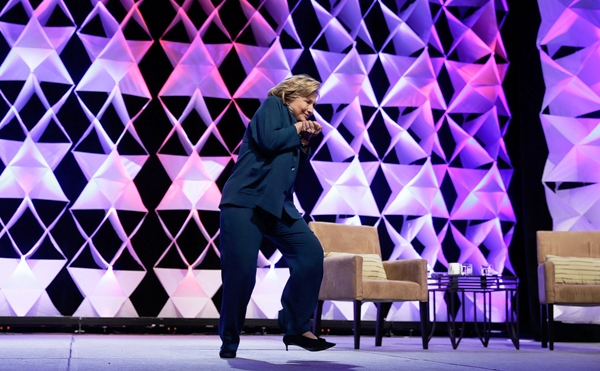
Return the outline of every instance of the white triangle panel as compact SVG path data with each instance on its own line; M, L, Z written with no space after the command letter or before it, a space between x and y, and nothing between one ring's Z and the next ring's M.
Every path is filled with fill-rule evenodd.
M38 299L27 313L26 316L35 316L46 317L61 316L61 314L55 307L47 293L44 290Z
M182 317L181 313L179 313L172 299L168 299L158 315L158 317L171 318L180 318Z
M84 298L84 299L80 305L77 309L73 314L74 317L99 317L99 314L94 307L91 302L89 298Z

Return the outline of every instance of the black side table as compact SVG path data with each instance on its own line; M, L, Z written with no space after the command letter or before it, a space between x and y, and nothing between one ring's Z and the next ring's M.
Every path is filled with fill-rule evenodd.
M464 335L465 325L465 293L473 293L473 319L476 332L484 347L488 345L491 332L491 325L492 293L499 292L505 292L505 320L508 334L516 349L520 347L519 343L518 300L518 291L519 281L518 277L504 276L452 276L445 274L434 274L429 278L428 289L433 299L433 315L432 328L429 337L430 340L435 330L436 320L436 292L443 292L445 296L449 294L449 303L447 303L447 318L448 330L453 349L457 348ZM462 325L459 330L457 326L457 309L456 297L460 297L461 305ZM479 294L483 299L483 305L482 309L483 315L480 320L477 315L477 301ZM509 306L510 302L515 306Z

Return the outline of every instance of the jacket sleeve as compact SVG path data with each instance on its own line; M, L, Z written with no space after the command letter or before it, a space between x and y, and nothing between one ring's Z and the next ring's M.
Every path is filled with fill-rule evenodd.
M312 147L310 146L309 145L307 152L305 153L302 151L300 151L300 161L299 165L298 174L302 174L307 169L305 168L309 167L310 161L313 155Z
M269 97L260 107L249 124L252 138L255 143L262 152L272 155L294 149L300 146L300 139L295 127L291 121L285 105L283 105L280 99L276 97Z

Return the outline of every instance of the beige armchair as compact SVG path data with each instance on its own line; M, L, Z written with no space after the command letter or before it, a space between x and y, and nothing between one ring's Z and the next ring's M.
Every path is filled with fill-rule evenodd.
M324 275L319 295L319 300L313 323L313 332L318 335L324 300L349 301L354 302L354 349L360 349L361 317L361 306L363 302L375 302L377 309L376 334L375 346L381 346L383 331L383 323L392 302L405 301L418 301L420 305L420 317L423 348L427 350L429 341L428 324L429 317L428 308L427 263L422 259L387 261L381 262L381 254L377 229L370 226L354 226L322 222L312 222L308 225L320 241L325 252Z
M585 306L600 306L600 231L589 232L569 231L537 231L538 291L540 304L541 330L541 341L544 348L554 349L554 305Z

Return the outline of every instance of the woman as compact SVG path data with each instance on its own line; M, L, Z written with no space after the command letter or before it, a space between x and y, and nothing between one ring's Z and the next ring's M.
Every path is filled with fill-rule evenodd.
M322 128L317 122L307 119L311 116L318 96L319 82L306 75L296 75L286 79L270 90L267 98L259 108L248 125L241 145L238 159L222 192L220 223L220 241L223 295L219 324L219 332L222 342L220 358L235 358L238 347L247 307L255 284L257 256L264 237L277 244L289 267L290 276L282 294L281 301L283 308L279 313L279 323L284 331L284 345L298 345L310 351L320 351L336 345L317 338L310 330L310 318L316 306L323 273L323 251L321 245L293 204L294 185L301 163L306 164L311 153L309 142L312 136L319 134Z

